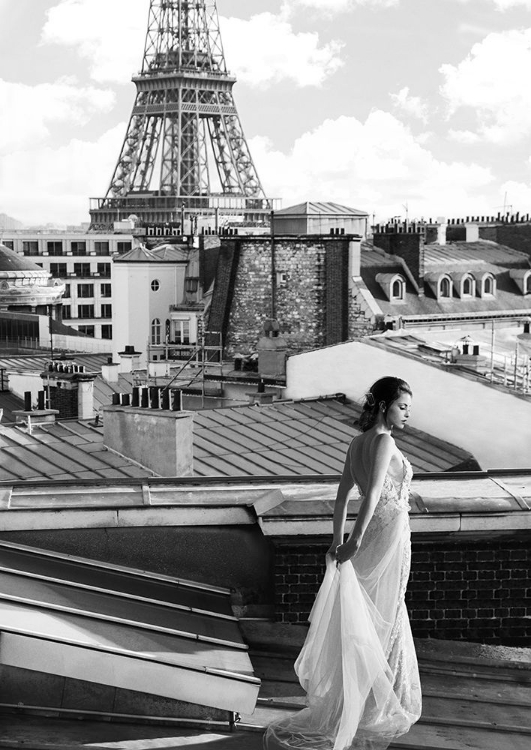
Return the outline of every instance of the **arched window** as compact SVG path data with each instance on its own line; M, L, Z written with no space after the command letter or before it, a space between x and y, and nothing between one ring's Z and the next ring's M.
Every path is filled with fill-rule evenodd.
M400 298L400 300L404 298L404 283L401 278L397 278L393 280L391 291L391 298L396 300Z
M442 277L440 284L440 296L444 298L449 298L451 294L451 285L450 280L446 277Z
M525 294L531 294L531 273L529 274L528 274L525 280Z
M154 345L160 345L161 341L161 324L160 319L156 318L152 320L151 327L151 343Z
M472 295L472 281L471 277L467 276L463 281L463 295L470 296Z
M484 278L483 291L485 295L492 295L494 291L493 279L491 276L487 276Z

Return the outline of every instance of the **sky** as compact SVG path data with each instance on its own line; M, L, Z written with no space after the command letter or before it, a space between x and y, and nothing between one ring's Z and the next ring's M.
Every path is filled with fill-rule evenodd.
M305 201L332 201L368 212L378 222L394 217L427 218L491 215L504 210L531 212L531 0L224 0L217 1L227 67L238 78L233 91L243 129L267 196L281 199L284 207ZM88 221L89 197L105 196L121 147L137 90L130 79L141 67L150 0L0 0L0 210L26 224L77 224Z

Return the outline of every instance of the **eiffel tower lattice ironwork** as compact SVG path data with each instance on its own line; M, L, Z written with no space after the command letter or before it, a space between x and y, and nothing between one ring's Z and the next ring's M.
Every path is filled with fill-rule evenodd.
M227 72L215 0L150 0L148 24L142 70L133 80L137 88L136 98L120 155L105 198L91 199L91 212L93 228L104 228L131 212L148 222L175 221L187 212L233 211L255 218L270 211L273 203L265 196L244 135L231 90L236 80ZM218 178L219 190L211 190L214 175Z

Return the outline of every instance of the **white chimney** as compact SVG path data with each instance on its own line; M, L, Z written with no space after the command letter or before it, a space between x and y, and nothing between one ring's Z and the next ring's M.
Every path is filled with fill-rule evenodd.
M476 223L468 222L465 224L466 236L466 242L477 242L479 239L479 225Z

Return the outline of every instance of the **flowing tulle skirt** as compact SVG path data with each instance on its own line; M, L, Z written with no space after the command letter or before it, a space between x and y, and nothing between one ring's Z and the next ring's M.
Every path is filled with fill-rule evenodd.
M307 694L308 706L290 717L269 726L264 737L264 747L268 750L297 748L307 750L382 750L397 737L407 732L421 713L421 691L413 639L403 598L409 569L409 529L407 513L387 513L372 520L364 539L364 544L354 559L338 567L329 558L325 575L310 616L310 627L307 638L294 667Z

